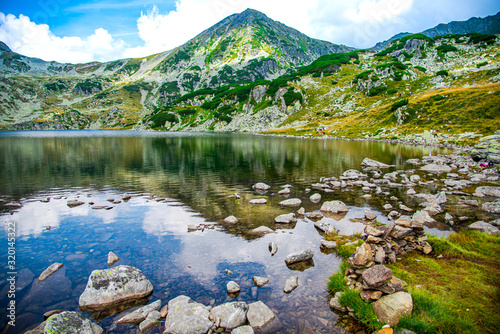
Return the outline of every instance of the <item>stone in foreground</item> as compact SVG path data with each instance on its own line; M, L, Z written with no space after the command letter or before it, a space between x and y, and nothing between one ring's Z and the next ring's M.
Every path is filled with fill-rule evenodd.
M45 280L50 276L60 269L63 265L62 263L58 263L56 262L51 265L41 273L41 274L37 280L37 283L39 283Z
M166 318L164 334L169 334L173 333L178 334L205 334L211 329L213 324L208 317L210 313L207 307L199 303L197 303L187 296L181 295L169 301L168 306L169 311Z
M88 319L85 319L83 316L75 312L65 311L58 314L53 315L47 319L46 324L44 329L44 333L54 333L77 334L100 334L104 333L103 329L99 326Z
M401 291L393 294L388 295L384 296L378 300L373 303L373 309L379 320L383 323L389 324L391 326L395 326L399 324L399 320L411 312L413 308L413 302L411 294Z
M269 307L261 301L259 301L249 304L247 315L248 322L253 329L259 329L264 327L272 321L275 317L275 315Z
M224 328L227 330L231 330L237 327L241 326L245 324L248 309L248 305L244 302L230 302L232 303L227 303L214 307L210 312L213 318L215 323L219 322L219 326Z
M139 269L129 266L122 265L102 270L94 270L90 276L85 289L79 299L79 306L84 311L93 311L104 310L123 303L144 298L152 293L153 287L149 280L145 277Z
M252 327L248 325L244 326L242 326L234 329L234 330L231 331L231 334L254 334L254 331Z
M136 325L140 323L145 320L150 312L159 310L161 306L161 300L158 300L148 305L141 307L138 309L124 316L117 320L116 319L116 323L121 324L132 324Z
M296 252L290 254L286 257L285 262L287 265L299 262L310 260L314 256L314 252L312 249L308 248L308 249L302 251Z

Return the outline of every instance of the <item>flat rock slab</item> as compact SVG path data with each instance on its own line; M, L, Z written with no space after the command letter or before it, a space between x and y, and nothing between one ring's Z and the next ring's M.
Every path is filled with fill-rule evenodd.
M252 278L255 286L260 287L264 286L266 284L269 282L269 278L263 277L253 276Z
M413 302L411 294L403 291L399 292L381 297L381 298L373 303L373 309L379 320L380 321L389 325L394 326L398 325L399 320L411 312L413 308Z
M348 210L347 206L343 202L336 200L332 201L328 201L324 202L320 210L321 211L332 213L337 213L348 212Z
M215 307L211 309L210 314L213 318L215 323L219 322L219 327L223 327L227 330L231 330L237 327L242 326L246 323L247 316L248 306L245 302L233 302L229 303L226 303Z
M39 283L45 280L50 276L63 267L63 264L62 263L58 263L56 262L51 265L41 273L37 280L37 283Z
M99 326L90 320L85 318L78 313L66 311L53 315L46 320L46 324L44 329L44 333L54 333L77 334L100 334L104 333L103 329Z
M297 219L294 213L291 213L287 214L283 214L278 216L274 219L276 223L281 223L288 224L297 222Z
M392 270L383 265L376 265L363 272L362 277L366 285L370 288L375 288L391 280L393 276Z
M164 334L170 333L181 334L205 334L211 329L213 324L209 317L210 313L207 307L194 301L187 296L181 295L169 301L168 306L169 311L166 318Z
M259 198L261 199L253 199L249 201L249 204L256 205L263 205L267 204L267 200L263 198Z
M116 319L116 323L121 324L132 324L136 325L140 323L145 320L150 312L159 310L161 306L161 300L158 300L148 305L146 305L124 316L117 320Z
M139 269L129 266L121 265L119 266L102 270L94 270L90 276L85 289L79 299L79 306L84 311L96 311L111 308L122 303L140 299L146 297L152 293L153 287L149 280L145 277Z
M285 293L289 293L291 292L299 286L298 280L298 276L291 276L286 280L284 290Z
M473 229L482 231L491 235L500 235L500 229L493 225L489 223L487 223L483 221L478 221L474 223L470 225L469 224L469 229Z
M301 205L302 203L302 201L300 199L296 198L290 198L292 199L287 199L280 202L279 201L279 205L289 207L297 207Z
M362 161L361 166L366 167L385 168L393 167L395 165L390 165L374 160L367 158L366 158Z
M306 261L312 259L314 255L314 251L312 249L308 248L308 249L301 251L295 252L290 254L286 257L285 262L287 265L299 262Z
M432 164L428 164L420 168L420 170L429 172L438 173L449 173L453 170L452 169L450 166L444 165Z
M261 226L251 230L250 233L250 234L257 235L262 235L272 233L276 233L270 228L265 226Z
M253 303L249 304L247 315L248 322L253 329L259 329L264 327L272 321L275 317L275 315L271 309L265 304L261 300Z

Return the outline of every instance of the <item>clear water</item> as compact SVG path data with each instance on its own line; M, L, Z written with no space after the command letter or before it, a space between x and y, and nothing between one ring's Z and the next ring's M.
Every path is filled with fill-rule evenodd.
M5 227L0 232L4 254L1 258L0 297L2 305L8 304L7 227L11 222L17 227L16 256L17 288L16 295L16 325L6 333L19 333L43 321L43 313L54 309L78 310L78 299L92 270L107 268L107 254L111 250L122 259L115 265L125 264L138 267L154 286L153 300L161 299L163 305L181 293L207 305L217 305L231 301L263 301L275 312L281 325L271 331L282 333L306 332L308 328L317 333L333 333L343 331L337 324L338 316L328 308L327 280L338 268L340 260L335 254L320 252L321 235L307 218L290 225L275 225L274 216L297 210L277 205L284 198L275 194L286 184L292 185L290 198L300 198L306 211L318 210L324 200L341 199L351 208L346 217L328 218L344 234L360 233L365 226L349 219L363 216L364 206L381 215L382 200L377 198L364 199L360 189L323 193L321 203L313 204L305 190L322 177L338 176L347 169L360 169L360 162L367 157L402 168L406 159L437 153L427 148L379 143L267 137L244 134L220 134L92 131L48 131L44 132L5 132L0 134L0 199L22 203L22 209L11 210L0 204L0 218ZM309 247L315 250L314 265L302 271L291 270L284 263L287 254ZM119 314L98 322L107 333L136 333L138 327L112 324ZM35 279L53 262L61 262L65 267L38 285ZM299 276L299 287L288 295L282 292L286 279L293 275ZM235 280L241 287L241 294L234 299L226 295L226 283ZM276 233L260 237L250 235L249 230L262 225L275 229ZM270 193L259 195L250 187L257 182L264 182L272 186ZM266 276L271 281L262 288L253 287L252 276ZM267 198L268 205L254 207L248 203L251 198ZM231 214L240 219L236 225L223 224L222 220ZM271 256L267 246L272 240L280 248L275 256ZM83 200L84 205L73 208L67 207L67 200ZM2 306L0 328L7 326L6 309ZM188 232L188 224L208 226L203 230ZM109 210L93 210L91 203L114 207ZM128 202L120 200L124 192L133 196ZM242 199L228 197L237 192ZM122 201L113 205L108 199ZM225 274L225 269L232 270L232 275ZM158 327L148 333L159 333Z

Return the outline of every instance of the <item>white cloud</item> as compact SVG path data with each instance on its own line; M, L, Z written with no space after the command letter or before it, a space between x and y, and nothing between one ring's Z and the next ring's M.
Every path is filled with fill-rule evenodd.
M36 24L30 20L30 18L21 14L18 18L11 14L6 15L0 12L0 40L7 44L12 50L21 54L28 56L40 58L48 61L53 60L64 62L79 63L93 61L104 61L122 58L125 48L125 43L121 40L115 40L105 29L99 28L91 35L85 38L75 37L59 37L54 35L46 24Z

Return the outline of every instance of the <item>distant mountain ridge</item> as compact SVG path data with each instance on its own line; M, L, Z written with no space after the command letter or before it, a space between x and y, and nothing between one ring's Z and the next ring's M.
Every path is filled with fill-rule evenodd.
M423 31L421 33L429 37L434 37L442 35L455 34L463 34L475 32L485 34L500 34L500 11L497 14L489 16L483 18L473 17L465 21L454 21L447 23L441 23L434 27ZM370 50L379 51L385 48L388 44L394 40L413 34L408 32L404 32L397 34L385 41L377 43L374 47L370 48Z

